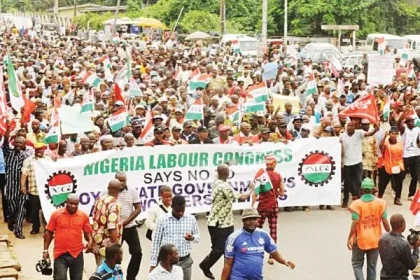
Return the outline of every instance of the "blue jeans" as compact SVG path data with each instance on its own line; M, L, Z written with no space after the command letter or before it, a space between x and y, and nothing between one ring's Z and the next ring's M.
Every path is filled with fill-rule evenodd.
M365 280L363 273L364 257L366 254L367 262L367 280L376 280L376 269L379 252L379 249L362 250L358 247L356 243L354 243L352 251L352 263L354 274L356 280Z

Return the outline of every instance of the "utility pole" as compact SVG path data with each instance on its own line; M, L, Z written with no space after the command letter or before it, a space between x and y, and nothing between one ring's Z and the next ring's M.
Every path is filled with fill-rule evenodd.
M53 10L55 23L59 24L58 23L58 0L54 0L54 8Z
M220 0L220 14L221 32L221 36L225 34L226 19L225 4L225 0Z
M261 40L264 47L267 45L267 14L268 4L268 0L262 0L262 29Z
M77 0L74 0L74 11L73 22L77 21L76 20L77 12Z
M288 0L283 0L285 1L284 6L284 33L283 44L287 49L288 33Z
M121 0L118 0L117 3L117 5L115 13L114 23L113 28L113 32L112 36L116 36L115 35L117 32L117 22L118 16Z

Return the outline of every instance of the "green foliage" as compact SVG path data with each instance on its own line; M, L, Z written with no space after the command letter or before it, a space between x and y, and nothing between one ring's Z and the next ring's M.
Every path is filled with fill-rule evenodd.
M333 35L330 31L321 31L321 25L328 24L339 24L359 25L358 37L363 37L370 33L378 32L404 35L409 34L417 34L420 29L420 7L409 5L407 0L289 0L288 17L289 34L298 36ZM186 33L198 30L205 31L216 31L220 30L219 14L220 10L220 0L121 0L121 5L127 5L127 13L120 16L133 18L144 17L151 17L161 20L167 27L173 27L182 8L185 7L179 23L179 30ZM261 0L225 0L226 9L226 28L229 33L246 33L253 35L261 33L262 19L262 5ZM268 0L268 35L283 35L284 19L284 0ZM45 11L53 7L54 0L1 0L3 11ZM89 20L92 28L102 28L102 21L112 18L112 14L97 15L92 13L78 17L78 21L85 26ZM88 3L112 6L116 6L117 0L76 0L79 5ZM69 6L74 4L73 0L59 0L60 6ZM147 8L142 9L142 5Z
M127 0L126 9L126 13L130 15L131 14L135 14L140 12L141 10L140 2L137 0Z
M191 33L197 31L201 31L206 32L219 30L220 26L220 21L218 16L204 11L190 11L185 14L183 18L180 22L179 25L185 33Z
M114 14L110 12L109 12L102 14L86 13L76 17L76 23L80 24L81 26L86 27L89 25L90 28L98 30L104 28L103 22L107 20L114 18Z

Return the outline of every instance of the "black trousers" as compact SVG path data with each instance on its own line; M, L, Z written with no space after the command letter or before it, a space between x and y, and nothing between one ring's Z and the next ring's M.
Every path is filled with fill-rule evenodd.
M39 197L39 195L35 195L29 194L29 204L28 206L30 214L30 217L32 221L32 230L37 231L40 229L40 217L39 212L41 209L41 205Z
M0 188L1 196L2 206L3 218L5 222L7 221L8 213L7 208L8 210L7 201L5 198L4 188L6 183L5 174L0 174Z
M142 251L139 238L137 227L133 225L133 227L123 229L122 243L126 242L129 248L129 252L131 257L127 270L127 274L126 279L129 280L135 280L139 270L142 257Z
M343 201L344 203L348 203L349 199L349 193L356 197L360 197L360 188L362 180L363 172L363 167L362 163L357 163L359 164L348 166L344 166L344 196Z
M418 155L413 157L403 158L405 169L403 180L404 180L406 175L410 172L411 177L411 181L409 187L409 192L408 196L410 197L415 195L417 187L418 174L419 168L419 159Z
M84 261L83 252L82 252L75 258L68 253L63 254L54 260L53 271L54 272L53 277L54 280L68 280L67 273L68 270L70 274L70 280L83 280L83 275Z
M209 233L210 233L212 248L211 252L205 258L201 263L199 267L202 267L204 271L209 271L213 265L217 262L224 253L225 246L228 236L235 231L233 226L225 228L214 227L212 226L208 226Z
M384 167L383 167L378 170L379 174L379 183L378 185L379 189L378 198L382 198L387 186L390 181L392 181L394 192L395 190L395 197L396 199L400 199L403 185L403 181L405 176L405 174L403 171L398 174L388 174L385 169Z

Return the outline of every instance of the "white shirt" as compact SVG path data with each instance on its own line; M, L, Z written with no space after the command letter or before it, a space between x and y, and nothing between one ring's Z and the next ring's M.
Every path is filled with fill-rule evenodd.
M162 205L167 211L169 213L172 211L171 206L167 207L165 207L161 201L159 203L152 206L150 208L147 212L147 218L145 222L146 227L151 230L154 231L157 225L157 221L158 221L160 217L164 216L166 213L161 209L160 205Z
M170 272L165 269L159 264L150 274L149 272L148 280L183 280L183 272L182 268L176 265L172 266L172 270Z
M414 127L411 131L406 125L405 128L403 135L402 133L403 147L403 158L407 158L416 156L420 155L420 150L417 145L417 140L419 136L419 127Z
M343 161L344 166L350 166L355 165L362 162L362 143L365 136L365 132L361 130L354 130L356 131L352 134L354 135L349 136L347 132L342 133L340 136L340 140L342 141L343 145L344 154Z

